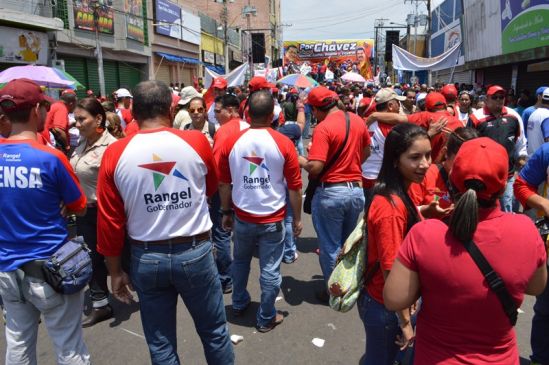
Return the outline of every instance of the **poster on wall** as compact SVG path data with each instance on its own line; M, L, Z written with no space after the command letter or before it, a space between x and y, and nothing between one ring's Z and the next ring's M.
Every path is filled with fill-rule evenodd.
M125 0L124 10L126 14L127 36L128 38L136 40L140 42L144 42L144 29L143 10L143 0Z
M31 30L6 27L0 26L0 34L3 34L0 38L0 62L13 63L24 63L41 64L46 65L48 60L47 56L48 52L48 38L46 33Z
M530 0L526 1L510 0L500 0L501 10L502 52L505 54L545 46L549 46L549 2L546 0Z
M201 26L200 17L182 9L181 14L182 24L185 24L182 28L182 36L180 39L193 44L200 45L201 41Z
M95 31L94 7L90 0L73 0L74 18L74 28L84 30ZM114 34L114 27L113 23L114 15L112 0L97 0L97 11L98 21L97 19L98 32L109 34Z
M286 66L294 63L300 69L304 63L313 64L334 64L338 67L344 64L352 69L356 66L356 69L365 79L373 79L370 59L373 55L374 43L373 39L361 39L359 40L314 40L286 41L283 43L284 47L284 53L283 64Z
M155 21L158 25L155 27L156 33L175 38L180 39L182 38L182 17L181 8L177 5L168 0L156 0L155 5Z

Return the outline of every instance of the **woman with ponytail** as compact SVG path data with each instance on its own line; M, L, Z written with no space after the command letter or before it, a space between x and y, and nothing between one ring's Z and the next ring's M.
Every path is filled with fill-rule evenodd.
M83 237L91 252L93 275L89 285L93 309L88 317L83 320L82 327L88 327L112 317L113 313L108 301L107 272L103 256L96 251L97 227L97 201L96 192L98 172L104 152L109 145L118 140L110 134L106 128L107 117L104 109L98 100L94 98L86 98L79 101L74 111L76 126L80 132L80 143L73 153L70 162L77 176L86 195L88 204L86 215L81 217L77 217L77 234Z
M519 365L519 355L514 328L498 297L490 287L465 246L473 241L495 272L499 275L517 307L521 305L525 294L536 295L543 291L547 281L546 256L544 246L535 226L527 216L501 212L498 200L504 191L507 179L508 161L506 150L499 144L488 138L477 138L463 143L455 159L450 175L450 180L455 197L455 207L450 219L449 227L439 220L426 220L414 226L405 239L384 288L384 297L386 308L394 310L405 308L422 296L422 308L418 314L415 342L415 362L422 365L439 364L500 364Z
M431 145L426 131L419 127L408 123L403 123L395 126L387 136L385 143L382 165L374 188L370 206L366 208L365 218L367 222L368 236L368 258L364 289L358 301L359 314L364 324L367 339L364 365L392 365L400 348L406 348L413 336L410 309L404 308L397 313L385 309L382 294L385 279L389 273L405 235L412 226L422 219L407 193L409 186L422 181L431 163Z

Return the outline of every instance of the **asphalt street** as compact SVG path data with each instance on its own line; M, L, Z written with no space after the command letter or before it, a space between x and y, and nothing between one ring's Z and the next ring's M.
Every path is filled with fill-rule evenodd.
M255 328L255 314L260 297L257 257L253 260L249 283L249 289L252 296L252 304L244 317L234 318L231 314L231 295L224 296L231 334L243 336L243 341L234 347L238 364L281 364L285 365L300 364L358 364L364 352L365 335L362 323L355 308L344 314L336 312L316 301L314 291L321 286L321 274L315 249L317 244L310 217L304 215L304 232L298 242L299 258L293 265L282 264L283 282L276 309L286 312L287 316L282 324L269 333L258 333ZM114 301L115 318L84 330L85 341L91 353L93 364L139 365L151 363L140 320L138 304L127 306ZM200 341L188 312L181 300L178 306L178 352L183 364L206 364ZM529 340L533 301L533 297L526 297L516 329L521 356L527 359L530 353ZM55 355L44 325L40 324L37 349L40 364L55 364ZM0 346L2 357L5 352L4 326L0 326ZM321 348L313 344L314 338L324 340L324 344Z

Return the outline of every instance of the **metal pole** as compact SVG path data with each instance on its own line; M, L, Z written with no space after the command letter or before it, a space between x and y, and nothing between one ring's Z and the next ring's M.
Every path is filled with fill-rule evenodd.
M250 73L251 77L255 76L254 75L253 51L252 34L250 30L251 28L251 14L247 13L246 16L247 21L248 37L248 43L249 41L248 48L248 58ZM248 0L248 5L250 2L250 0Z
M374 58L374 77L376 76L377 72L378 54L378 27L376 24L375 29L375 42L374 49L375 47Z
M224 60L225 74L229 74L229 56L228 35L228 15L227 0L223 0L223 7L222 18L224 25L224 57L225 55Z
M104 78L103 63L102 49L100 44L98 28L98 7L99 5L96 1L94 11L95 34L96 42L96 54L98 66L98 72L100 92L101 96L106 97L105 80Z
M428 48L427 57L430 58L431 56L431 47L430 43L431 39L431 0L427 0L427 16L428 24L426 42ZM431 85L432 83L432 72L429 68L428 73L428 84Z

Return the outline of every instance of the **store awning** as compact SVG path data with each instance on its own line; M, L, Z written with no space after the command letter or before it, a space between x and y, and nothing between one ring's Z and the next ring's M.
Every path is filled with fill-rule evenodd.
M170 54L161 52L155 52L158 56L162 57L169 61L173 62L177 62L191 64L199 64L201 63L199 59L188 57L184 57Z

